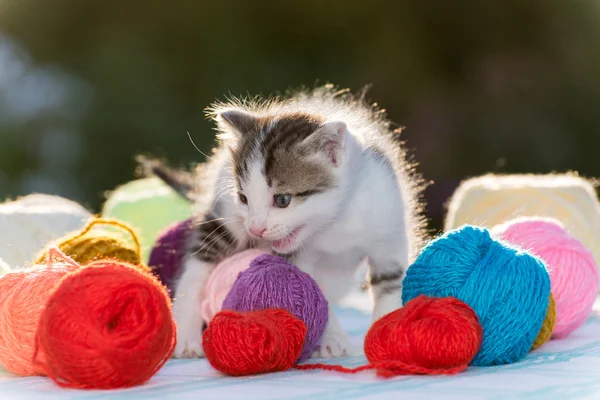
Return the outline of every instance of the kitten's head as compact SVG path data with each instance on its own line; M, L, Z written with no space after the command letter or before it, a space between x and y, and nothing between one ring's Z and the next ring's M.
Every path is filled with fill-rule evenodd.
M334 219L342 201L340 186L341 173L345 163L345 146L348 135L344 122L329 122L320 116L304 113L293 113L259 116L244 110L234 108L218 112L216 117L219 128L231 151L237 190L236 201L238 212L243 219L246 230L252 237L260 237L270 242L273 250L281 254L289 254L300 248L306 239Z

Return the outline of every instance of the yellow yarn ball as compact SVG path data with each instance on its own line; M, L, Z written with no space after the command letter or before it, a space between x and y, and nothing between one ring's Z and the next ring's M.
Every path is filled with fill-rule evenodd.
M445 223L445 230L448 231L466 224L479 225L489 228L518 217L550 217L559 220L571 234L581 241L594 256L596 262L600 267L600 204L594 188L589 181L570 172L569 174L527 175L496 175L490 174L464 181L455 192L449 202L448 213Z
M83 237L75 238L57 244L60 250L78 263L84 265L99 259L115 259L131 263L136 265L140 263L140 257L133 248L128 246L124 241L114 238L96 234ZM35 263L40 265L47 257L47 253L43 252L37 259Z
M555 301L553 296L551 293L549 300L546 316L541 329L532 346L531 350L535 350L541 346L549 340L553 332L556 320L556 312Z
M64 253L80 264L84 265L97 260L106 259L114 259L130 263L146 270L150 269L142 264L141 253L139 241L136 234L131 228L124 224L115 220L99 219L94 219L81 231L70 235L58 241L55 245ZM114 226L124 230L131 236L134 246L130 245L127 241L115 235L110 231L103 231L102 233L92 232L92 228L98 225ZM38 256L35 262L37 264L43 264L47 258L47 250L43 250Z

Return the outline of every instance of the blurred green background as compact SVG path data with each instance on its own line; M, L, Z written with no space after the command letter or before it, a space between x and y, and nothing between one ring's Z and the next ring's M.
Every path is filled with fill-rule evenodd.
M425 179L435 182L425 191L432 228L440 228L447 199L461 179L487 172L543 172L575 170L586 176L600 176L600 163L596 152L600 147L600 4L599 0L407 1L228 1L0 0L0 197L16 196L35 191L54 193L74 199L97 211L104 200L104 192L134 177L134 154L142 152L164 157L177 166L204 159L189 142L188 131L202 151L208 152L215 137L203 111L208 104L229 94L267 94L302 85L331 82L356 91L366 84L373 84L368 97L387 110L391 119L405 128L403 136Z

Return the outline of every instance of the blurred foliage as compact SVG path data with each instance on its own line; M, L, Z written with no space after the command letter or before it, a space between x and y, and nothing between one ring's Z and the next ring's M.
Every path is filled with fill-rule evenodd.
M599 0L409 1L216 1L0 0L0 196L14 196L37 190L69 196L97 210L103 200L104 191L133 178L135 153L149 152L181 165L203 160L189 141L187 131L205 153L213 143L212 125L204 118L203 108L229 94L267 94L302 85L330 82L356 90L372 82L370 98L388 110L390 119L406 128L403 134L426 179L436 182L426 191L434 227L440 227L444 203L460 179L490 171L515 172L541 172L576 170L587 176L600 175L595 149L600 147L600 24Z

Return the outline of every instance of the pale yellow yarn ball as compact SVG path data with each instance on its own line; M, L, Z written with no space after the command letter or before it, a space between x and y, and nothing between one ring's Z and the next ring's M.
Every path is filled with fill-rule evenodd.
M497 175L490 174L463 181L453 195L449 203L448 214L445 223L445 230L448 231L466 224L478 225L490 228L518 217L550 217L559 220L571 234L581 241L593 254L597 264L600 265L600 205L594 186L587 180L574 174L520 175Z

